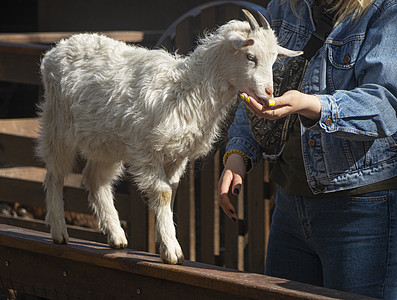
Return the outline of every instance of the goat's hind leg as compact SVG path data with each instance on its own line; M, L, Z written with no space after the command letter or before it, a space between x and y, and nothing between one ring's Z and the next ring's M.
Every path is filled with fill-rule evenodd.
M69 238L65 221L63 202L63 188L64 176L61 174L48 170L44 182L46 193L46 207L47 211L45 220L46 224L50 226L50 232L54 243L59 244L65 244L68 242Z
M46 165L47 173L44 182L44 186L46 193L46 209L47 209L45 221L50 227L50 231L53 241L58 244L67 243L69 239L65 219L64 212L63 193L64 177L71 171L74 155L73 151L66 151L63 153L56 155L52 152L44 156L43 155Z
M100 162L89 160L83 172L84 182L89 191L89 201L94 212L98 218L99 227L103 233L107 235L109 246L113 248L126 248L128 243L123 229L122 229L117 211L114 205L112 189L112 184L122 172L123 168L121 163Z

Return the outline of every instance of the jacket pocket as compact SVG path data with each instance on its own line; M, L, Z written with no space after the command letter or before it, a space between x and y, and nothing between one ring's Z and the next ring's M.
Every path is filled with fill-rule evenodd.
M354 67L359 57L360 50L365 36L364 34L357 34L348 37L345 39L340 41L331 39L326 41L326 46L328 62L327 77L332 90L341 89L354 89L357 85L357 81L355 77Z

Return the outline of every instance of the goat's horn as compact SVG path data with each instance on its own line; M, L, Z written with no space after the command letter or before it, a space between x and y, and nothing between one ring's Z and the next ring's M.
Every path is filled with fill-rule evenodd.
M254 17L248 10L244 9L242 9L243 13L244 13L245 17L249 23L252 31L253 31L259 28L259 24L258 23Z
M258 11L259 21L260 22L262 27L265 29L270 29L270 26L268 22L264 16Z

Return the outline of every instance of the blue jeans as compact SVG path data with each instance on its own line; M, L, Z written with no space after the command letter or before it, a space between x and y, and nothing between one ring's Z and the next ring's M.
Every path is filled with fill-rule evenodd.
M336 198L309 198L291 195L279 187L276 198L276 206L273 216L267 253L265 273L268 275L368 296L386 299L397 299L397 190L391 190L376 192L355 196Z

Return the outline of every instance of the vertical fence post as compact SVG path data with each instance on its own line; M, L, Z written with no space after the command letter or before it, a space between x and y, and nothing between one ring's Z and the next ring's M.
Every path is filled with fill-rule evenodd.
M247 199L248 203L247 207L248 211L248 228L249 232L248 251L248 271L252 272L263 273L264 271L265 236L265 220L264 213L265 209L264 202L264 170L262 162L254 168L247 176Z
M265 202L265 209L264 213L265 221L265 249L264 258L266 261L266 256L269 236L270 234L270 227L271 223L272 211L274 204L275 195L277 188L276 184L270 180L270 163L267 161L265 161L264 166L264 170Z
M187 171L181 181L176 196L176 210L177 214L176 218L177 222L177 236L183 250L186 259L192 260L196 260L196 245L195 222L195 177L194 162L190 162Z
M215 264L215 257L219 255L219 245L220 241L219 236L220 236L219 229L219 207L217 203L218 192L217 183L219 175L219 159L220 153L218 149L213 157L204 161L200 174L200 196L201 214L200 223L201 225L200 230L201 238L200 242L201 246L201 261L210 264Z
M129 186L130 202L130 209L129 220L127 220L128 226L128 230L127 234L130 245L128 246L136 250L148 251L148 222L147 213L148 209L146 203L142 198L142 194L138 191L135 184L131 183Z
M177 51L178 49L178 53L184 54L188 54L193 44L194 39L191 26L192 18L188 18L179 23L176 27L175 44Z
M237 244L238 250L238 254L237 269L243 271L245 268L245 259L246 235L246 231L245 208L245 202L246 200L244 196L245 194L245 189L243 184L241 190L237 199L238 203L237 204L238 216L239 230Z

